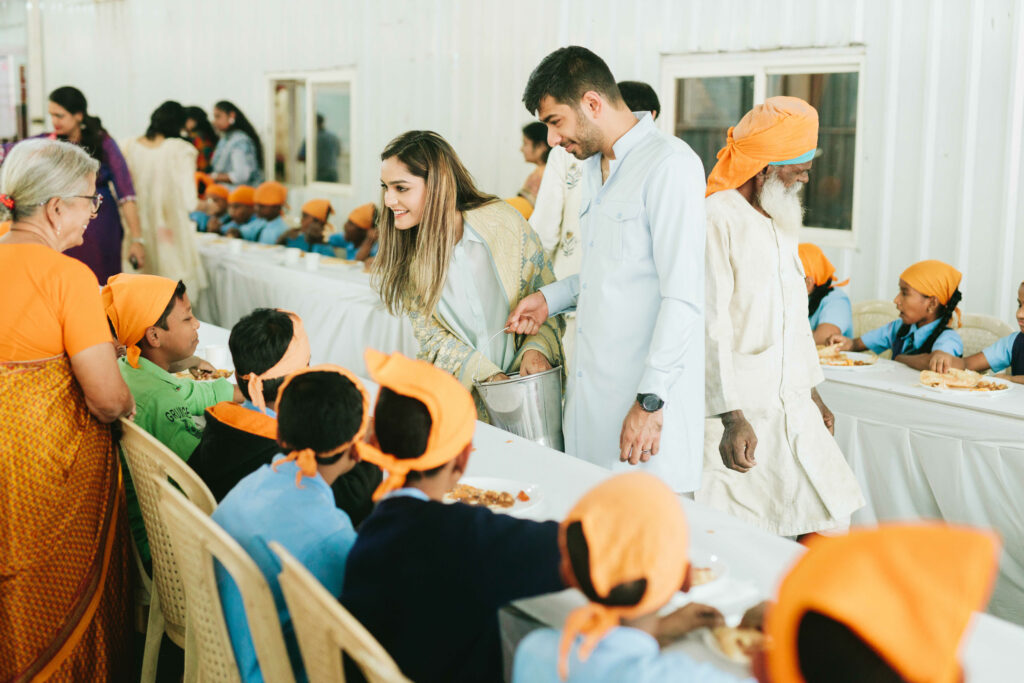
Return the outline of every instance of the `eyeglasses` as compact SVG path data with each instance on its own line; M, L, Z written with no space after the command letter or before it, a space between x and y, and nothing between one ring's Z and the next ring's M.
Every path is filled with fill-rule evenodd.
M89 199L91 203L91 211L96 214L102 204L103 196L99 193L92 195L61 195L56 198L68 199L71 198L82 198ZM46 202L40 202L41 206L46 204Z

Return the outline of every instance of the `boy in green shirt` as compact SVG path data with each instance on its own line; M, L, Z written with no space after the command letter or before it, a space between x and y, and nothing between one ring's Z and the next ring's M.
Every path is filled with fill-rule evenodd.
M222 401L241 401L242 397L237 388L225 379L202 381L180 378L170 372L171 365L190 358L197 347L199 322L193 315L184 283L153 275L119 274L110 278L101 292L106 313L119 342L127 348L127 355L119 361L120 371L136 402L135 422L186 461L198 447L202 434L192 417L204 414L205 409ZM128 492L128 514L137 545L144 561L149 561L149 550L138 504L129 479Z

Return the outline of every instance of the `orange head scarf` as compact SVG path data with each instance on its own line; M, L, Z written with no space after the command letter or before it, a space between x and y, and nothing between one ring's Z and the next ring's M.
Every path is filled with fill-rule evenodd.
M266 414L267 408L263 392L263 381L285 377L308 366L311 358L310 344L301 319L294 313L287 311L281 311L289 316L293 325L293 336L284 354L276 364L262 373L249 373L239 378L247 381L247 389L250 401L257 409Z
M769 640L766 662L770 680L776 683L802 683L797 646L798 625L806 612L812 609L846 625L906 680L954 683L959 680L958 646L973 612L984 607L998 569L999 544L993 535L981 531L938 524L888 525L877 529L857 530L843 537L818 537L809 542L809 550L785 576L779 590L778 601L768 609L764 628Z
M211 175L203 172L195 172L195 181L199 198L205 198L205 188L215 183L214 182ZM198 192L201 183L204 187L204 193L198 193Z
M226 202L229 198L229 190L224 186L216 184L212 184L207 186L205 194L207 198L214 197L223 198Z
M586 660L601 639L624 618L634 618L648 614L660 608L683 586L688 566L688 529L681 502L666 484L652 474L633 472L612 477L592 489L579 500L561 524L559 536L564 574L579 588L578 580L572 568L567 546L567 529L572 523L580 522L588 549L590 578L595 594L603 597L620 584L644 579L647 584L641 600L633 606L609 606L593 602L572 612L566 620L559 648L559 674L564 681L568 675L568 656L576 637L582 634L584 639L579 652L580 661Z
M382 387L422 402L426 406L432 421L425 451L417 458L400 459L366 443L358 443L357 447L361 458L382 468L389 474L373 494L374 501L404 486L406 475L411 471L426 471L443 465L455 458L471 443L476 423L476 408L470 393L450 374L423 361L413 360L399 353L389 355L368 348L365 353L365 361L372 379Z
M516 196L504 200L519 212L522 217L527 220L531 217L534 209L533 205L526 199L522 197Z
M959 287L962 277L960 272L948 264L935 260L926 260L914 264L905 270L900 277L908 285L926 296L935 296L944 306L948 303ZM958 306L955 310L957 318L957 326L960 327L961 315Z
M815 288L838 279L834 275L836 269L817 245L810 243L801 243L798 247L798 253L804 268L805 275L813 280ZM835 286L841 287L849 284L849 279L836 283Z
M285 186L278 182L274 181L268 181L259 185L256 189L254 195L254 200L256 204L271 206L281 206L285 204L287 197L287 190Z
M812 159L817 148L818 112L805 101L794 97L778 96L766 99L764 103L756 106L744 116L736 126L728 129L726 146L718 152L716 164L708 178L706 197L718 191L738 188L768 164L803 163Z
M252 206L255 202L254 194L255 192L254 188L244 185L239 185L229 193L228 198L229 204L240 204Z
M173 298L178 282L167 278L152 275L120 273L111 277L101 291L101 296L106 314L113 326L119 342L127 348L127 362L134 368L138 368L141 351L137 344L145 335L147 329L156 324Z
M328 200L322 199L314 199L306 202L302 207L302 212L306 213L316 218L322 222L326 223L328 215L333 211L333 208Z
M353 210L348 216L347 220L363 230L368 230L374 226L375 206L372 202L360 206Z
M334 365L324 364L299 370L289 375L283 383L279 391L279 396L283 397L288 386L299 375L316 372L334 372L350 380L362 397L362 412L360 425L356 432L349 440L326 452L318 453L310 448L291 451L283 460L275 461L272 466L275 471L281 462L295 461L299 469L296 479L296 486L302 488L301 480L303 476L312 478L317 475L318 459L326 459L343 452L354 444L361 442L369 427L371 416L369 395L359 378L344 368Z

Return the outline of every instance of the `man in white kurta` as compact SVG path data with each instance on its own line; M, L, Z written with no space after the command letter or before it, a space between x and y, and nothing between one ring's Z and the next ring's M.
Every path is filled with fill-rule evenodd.
M824 380L807 317L807 293L797 245L802 212L797 193L807 177L817 142L817 112L804 101L780 96L754 108L729 134L729 141L708 181L706 292L706 398L708 419L705 430L704 481L695 499L732 514L773 533L792 536L842 526L864 502L858 484L830 432L833 417L813 388Z
M694 491L700 484L703 432L704 174L699 158L683 141L656 130L649 113L630 114L612 81L604 92L587 91L574 114L573 94L542 93L536 111L549 128L549 141L582 158L580 231L584 238L581 274L549 285L519 304L508 321L514 328L540 304L542 318L575 307L577 312L576 355L569 373L563 425L566 452L616 471L638 466L660 477L677 492ZM582 48L563 48L582 60L601 60ZM659 405L656 411L646 410L641 399ZM555 73L566 73L565 66L549 65ZM637 435L660 432L660 439ZM542 62L536 73L560 50Z

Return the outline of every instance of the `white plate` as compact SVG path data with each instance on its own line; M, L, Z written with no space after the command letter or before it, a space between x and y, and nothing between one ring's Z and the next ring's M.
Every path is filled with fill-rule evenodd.
M995 384L999 384L1007 388L996 391L978 391L967 389L951 388L944 386L931 386L923 384L918 385L924 388L939 393L950 395L977 397L983 397L987 398L1006 395L1017 387L1014 383L1000 377L990 376L985 376L984 380Z
M848 358L855 361L859 360L867 362L867 365L858 365L847 366L839 365L830 365L823 362L819 359L819 362L822 368L826 368L834 370L847 371L856 371L868 369L874 367L879 357L873 353L847 351L842 353Z
M750 657L743 655L739 655L735 658L727 655L721 648L716 637L710 628L702 628L702 638L705 646L717 656L723 660L730 663L748 667L751 662Z
M724 578L729 574L729 567L718 555L706 550L695 547L690 548L690 561L693 568L707 568L711 569L714 576L711 580L699 585L693 585L689 593L692 597L693 593L707 587L715 586Z
M511 508L490 507L495 512L513 514L517 516L535 507L541 503L543 496L538 485L526 482L501 478L481 477L464 477L458 483L481 489L510 493L516 499L514 504ZM521 491L525 492L531 499L527 501L522 501L515 497ZM445 496L444 502L449 504L457 502Z

